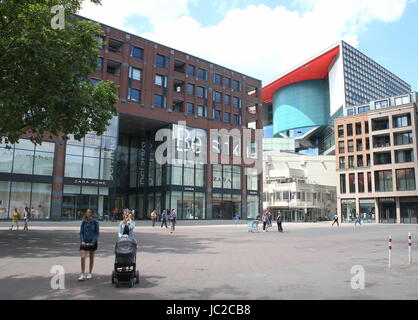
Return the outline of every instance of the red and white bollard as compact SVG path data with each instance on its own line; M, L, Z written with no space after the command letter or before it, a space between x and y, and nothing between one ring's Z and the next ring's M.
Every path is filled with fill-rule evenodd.
M411 266L412 262L412 237L410 232L408 235L408 243L409 259L409 263Z
M392 246L392 238L390 234L389 236L389 241L388 246L389 252L388 267L389 271L391 267L392 254L391 256Z

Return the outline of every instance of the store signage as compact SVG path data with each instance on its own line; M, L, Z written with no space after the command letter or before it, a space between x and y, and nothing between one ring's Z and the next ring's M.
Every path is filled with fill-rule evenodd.
M185 186L184 191L190 191L194 192L195 190L195 188L191 187L186 187Z
M100 180L79 179L74 179L73 182L74 185L94 186L100 186L107 187L108 185L108 181Z
M248 191L248 194L251 195L258 195L258 191Z
M139 186L143 186L145 185L145 181L146 173L145 175L146 165L146 142L144 141L142 141L140 145L139 152L139 165L138 172Z
M227 183L232 183L232 178L225 178L225 177L223 178L218 176L214 176L213 178L213 182L222 182L220 181Z
M380 201L380 203L393 203L395 202L395 198L381 198Z
M344 204L351 204L356 203L356 200L342 200L341 203Z
M257 114L257 107L255 106L249 106L248 108L248 112L251 114L255 114L253 115Z

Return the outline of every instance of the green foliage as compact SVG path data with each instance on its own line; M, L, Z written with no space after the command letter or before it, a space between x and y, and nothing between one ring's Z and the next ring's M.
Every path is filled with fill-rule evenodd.
M74 134L76 139L80 139L90 131L102 134L111 118L117 114L115 105L119 98L115 93L118 88L116 84L102 81L96 86L86 78L96 70L99 51L97 38L103 35L99 25L73 16L80 8L83 0L0 0L0 142L15 143L22 134L31 134L33 142L40 143L43 136L64 136ZM51 13L51 8L56 5L63 5L65 9L65 29L53 29L50 23L56 13ZM89 0L99 5L101 0Z

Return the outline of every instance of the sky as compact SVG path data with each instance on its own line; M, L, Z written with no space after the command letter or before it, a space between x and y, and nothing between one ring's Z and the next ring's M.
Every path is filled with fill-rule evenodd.
M412 85L413 90L418 91L418 0L151 0L102 0L102 5L98 7L87 0L79 14L94 20L202 58L262 80L264 86L289 70L336 43L340 40L344 40Z

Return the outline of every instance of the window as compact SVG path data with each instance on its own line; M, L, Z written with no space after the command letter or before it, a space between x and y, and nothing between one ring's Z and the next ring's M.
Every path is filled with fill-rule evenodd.
M234 114L233 117L233 124L236 125L241 125L241 116L236 114Z
M396 133L394 136L395 140L395 145L404 145L411 144L413 143L413 139L412 132L404 132L400 133Z
M207 89L203 87L198 86L197 88L198 90L198 94L197 94L199 98L207 99Z
M338 128L338 136L339 138L343 138L344 136L344 127L343 125L339 125Z
M225 94L224 97L224 104L228 106L232 105L231 104L231 95L229 95Z
M187 84L187 94L193 96L195 95L195 85L193 84L189 84L191 83Z
M164 55L157 54L156 57L156 66L162 68L166 68L167 66L167 57L163 56Z
M233 106L237 108L241 108L241 103L240 98L237 97L233 97Z
M411 191L416 190L415 171L414 169L398 169L400 170L396 170L397 188L398 191Z
M355 167L354 164L354 156L350 156L348 157L349 163L349 168L353 168Z
M369 132L369 124L367 120L365 123L365 133L368 134Z
M391 158L391 152L384 152L380 153L375 153L374 155L374 159L375 165L381 165L390 164L392 163Z
M167 83L167 77L163 75L159 75L157 74L155 78L155 83L157 86L166 87Z
M372 122L372 130L374 131L385 130L389 129L389 122L388 118L384 118L382 119L373 119Z
M368 188L368 192L371 193L372 191L372 176L371 172L367 172Z
M411 126L411 118L410 114L406 115L405 115L394 117L394 126L395 128L399 128L404 127Z
M359 152L363 151L363 144L362 139L357 139L356 142L356 150Z
M217 91L215 91L214 94L213 98L215 103L221 104L222 102L222 93Z
M348 152L354 152L354 142L353 140L349 140L348 143Z
M196 69L194 65L189 64L187 70L187 74L190 76L195 76Z
M359 188L358 192L360 193L364 193L365 191L364 177L364 173L358 173L358 190Z
M340 141L339 144L339 153L341 154L345 153L345 145L344 141Z
M374 148L379 148L390 147L390 136L388 135L384 135L386 136L378 136L374 137Z
M344 174L340 175L340 192L341 194L345 194L346 192L346 176L347 175Z
M395 105L397 106L401 105L408 104L411 102L410 96L403 96L405 97L401 97L395 98Z
M216 120L221 120L221 111L214 109L213 119L214 118Z
M375 184L376 192L391 192L393 191L392 170L388 170L384 171L379 171L375 172Z
M207 70L206 70L202 68L198 68L198 79L201 80L207 80L208 74Z
M133 67L131 65L129 68L129 78L135 80L141 80L141 70Z
M375 103L375 108L377 109L387 107L389 106L389 104L388 100L382 100L384 101L379 101Z
M157 94L155 94L154 97L154 106L157 107L161 108L165 108L165 96Z
M403 163L414 162L414 154L412 149L408 150L403 150L395 151L396 163Z
M103 57L98 57L97 64L97 71L102 71L103 69Z
M353 173L354 174L349 174L349 191L350 193L354 193L356 192L356 188L355 183L356 183L355 178L355 174Z
M206 106L202 105L198 105L198 111L197 115L200 117L207 117L207 110Z
M357 158L357 167L360 168L364 167L364 159L363 155L359 155Z
M230 113L229 112L225 112L224 117L224 122L229 123L230 123L231 119L230 118Z
M350 116L354 115L355 111L355 109L351 108L347 110L347 115Z
M135 59L143 59L143 49L139 47L134 46L132 47L131 48L130 56Z
M241 85L240 81L236 80L233 80L233 87L234 91L240 91L241 89Z
M192 103L187 103L187 114L194 114L194 104Z
M348 124L347 127L347 136L353 136L353 126L352 124Z
M128 88L128 99L132 101L139 102L141 101L141 91L137 89L132 88Z
M339 168L341 169L345 169L345 157L340 157L339 160Z
M222 75L218 74L215 73L214 79L214 83L217 85L222 86Z
M356 135L361 135L362 133L362 127L361 123L356 123Z
M225 88L231 88L231 78L229 78L225 77L225 81L224 85L225 83Z

